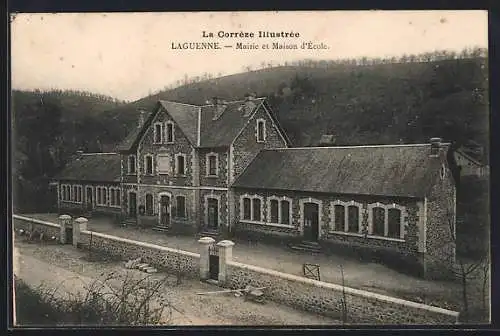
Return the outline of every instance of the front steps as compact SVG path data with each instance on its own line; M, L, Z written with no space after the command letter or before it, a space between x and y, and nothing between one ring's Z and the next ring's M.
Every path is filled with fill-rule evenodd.
M216 230L205 228L204 228L197 234L197 238L208 237L210 237L216 240L220 237L220 233Z
M321 247L317 242L303 241L302 242L294 244L290 244L289 247L294 250L312 253L317 254L322 253L322 251Z
M168 232L172 229L169 227L157 225L152 228L152 230L160 232Z
M135 218L126 218L121 221L121 226L125 227L128 226L136 226L137 224L137 219Z

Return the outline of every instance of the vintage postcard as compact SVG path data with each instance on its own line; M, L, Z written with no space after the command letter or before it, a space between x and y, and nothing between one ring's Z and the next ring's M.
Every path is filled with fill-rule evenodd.
M11 16L13 210L14 326L173 326L212 325L289 326L320 325L333 328L345 325L456 325L490 323L490 271L488 19L486 11L281 11L271 12L90 13L16 14Z

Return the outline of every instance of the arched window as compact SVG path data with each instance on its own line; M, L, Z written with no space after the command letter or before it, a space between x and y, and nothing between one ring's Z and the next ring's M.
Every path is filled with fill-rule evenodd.
M281 203L281 224L285 224L286 225L290 224L290 202L286 200L282 200Z
M401 213L400 209L392 208L388 210L388 237L396 238L400 238L401 232Z
M335 226L335 230L338 231L344 231L345 229L345 207L342 205L335 205L334 208Z
M245 197L243 200L243 219L246 220L251 220L251 202L250 198Z
M251 201L253 201L253 216L252 220L257 221L261 221L261 201L259 198L255 198Z
M351 205L352 206L348 206L348 232L352 232L355 233L359 232L359 209L357 206Z
M270 201L270 219L271 223L278 223L279 217L279 204L278 200L273 200L275 199L271 200Z
M384 236L385 226L385 209L380 207L376 207L372 209L373 213L373 234L376 235Z
M130 155L128 158L128 173L131 174L135 174L136 172L136 159L134 155Z
M150 155L146 155L145 158L145 174L148 175L153 175L153 157Z

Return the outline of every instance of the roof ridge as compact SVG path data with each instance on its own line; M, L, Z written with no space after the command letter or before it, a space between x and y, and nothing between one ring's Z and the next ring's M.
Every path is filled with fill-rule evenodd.
M92 153L81 153L81 155L109 155L113 154L115 155L119 153L116 152L96 152Z
M161 102L165 102L174 103L176 104L189 106L194 107L200 107L200 105L190 104L176 101L168 100L159 99L158 101Z
M317 149L341 149L364 148L370 148L393 147L411 147L426 146L430 146L430 143L424 143L422 144L404 144L382 145L363 145L341 146L323 146L301 147L286 147L267 149L263 149L263 151L269 151L290 150L294 150ZM441 145L450 145L450 143L441 143Z

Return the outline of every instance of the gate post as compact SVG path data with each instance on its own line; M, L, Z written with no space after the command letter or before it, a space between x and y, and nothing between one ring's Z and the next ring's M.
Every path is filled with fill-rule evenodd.
M78 247L79 240L80 236L80 232L83 230L87 230L87 225L88 221L85 217L80 217L74 220L73 229L73 245L74 247Z
M232 261L232 249L235 244L229 240L223 240L217 243L219 250L219 270L218 279L219 285L225 286L229 279L227 266L227 262Z
M70 215L64 214L58 217L60 228L60 243L62 244L66 244L67 240L66 233L66 229L69 224L70 224L71 220L72 219Z
M215 240L213 238L209 237L203 237L198 240L199 244L200 262L199 267L200 275L200 279L203 280L207 280L209 277L209 247L214 244Z

